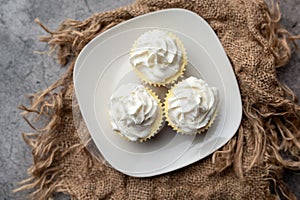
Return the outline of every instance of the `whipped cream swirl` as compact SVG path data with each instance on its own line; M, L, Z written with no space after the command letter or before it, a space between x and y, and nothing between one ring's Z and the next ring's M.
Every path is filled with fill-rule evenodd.
M218 92L216 88L207 86L209 85L203 80L191 76L176 85L172 90L173 96L167 100L169 105L168 112L169 118L174 125L180 129L183 133L190 134L195 134L200 129L205 127L211 119L216 109L218 96Z
M165 81L169 78L175 75L181 68L182 62L182 56L183 54L181 50L178 46L175 38L171 37L171 34L165 31L161 30L154 30L146 32L139 37L136 41L133 47L130 57L130 61L131 65L139 71L143 76L145 78L151 82L156 83L160 83Z
M119 133L126 137L131 141L135 141L142 138L146 138L151 132L151 127L155 120L158 112L158 103L156 99L149 93L143 85L135 84L127 84L119 87L110 98L110 109L111 123L114 130Z

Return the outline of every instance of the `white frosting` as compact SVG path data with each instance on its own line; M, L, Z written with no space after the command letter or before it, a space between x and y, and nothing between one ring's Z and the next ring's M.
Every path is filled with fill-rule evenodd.
M143 85L135 84L127 84L119 87L110 98L110 110L111 122L113 129L126 137L131 141L135 141L141 138L146 138L151 132L151 127L155 120L158 112L158 103L156 99L149 93Z
M172 123L177 127L184 133L191 134L196 134L197 130L202 128L206 126L214 113L217 105L218 93L217 89L213 87L209 87L207 83L203 80L191 76L176 85L172 90L173 96L170 98L168 100L169 107L167 112Z
M149 31L141 35L136 41L130 56L130 61L131 65L135 68L141 73L151 82L156 83L160 83L173 76L180 70L182 63L182 56L183 54L181 50L178 46L175 39L170 36L166 31L160 30L152 30L154 31Z

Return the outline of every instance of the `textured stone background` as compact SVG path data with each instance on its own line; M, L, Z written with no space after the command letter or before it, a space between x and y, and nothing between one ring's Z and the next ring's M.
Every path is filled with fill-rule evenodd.
M0 119L0 127L1 131L0 136L0 200L9 199L21 199L24 193L18 194L12 194L12 189L16 187L16 182L22 180L27 177L27 169L32 162L30 149L24 143L21 136L22 132L30 131L29 127L20 116L16 107L25 99L24 94L28 93L32 93L45 88L52 83L62 74L65 69L59 67L55 61L47 56L34 54L33 51L44 51L47 49L46 45L38 42L38 36L45 34L33 21L37 17L51 29L55 29L60 22L66 18L82 20L88 17L94 13L113 9L128 4L134 0L84 0L80 1L72 0L50 0L46 1L34 0L0 0L0 42L1 46L0 51L0 108L1 112ZM295 34L300 32L300 0L281 1L282 19L282 24L290 31ZM296 92L300 98L300 52L293 54L293 58L286 67L279 69L279 77ZM284 178L300 200L300 175L288 171ZM69 199L67 196L59 195L54 199Z

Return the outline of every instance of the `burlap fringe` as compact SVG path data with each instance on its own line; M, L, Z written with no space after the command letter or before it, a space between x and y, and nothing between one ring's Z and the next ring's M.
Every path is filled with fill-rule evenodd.
M248 164L247 169L243 168L245 165L242 160L244 140L244 133L242 125L237 135L231 140L220 150L213 154L212 160L216 167L216 172L222 172L232 165L237 175L242 178L244 173L249 170L258 163L265 163L268 175L264 178L273 182L277 198L279 198L279 193L289 199L296 199L293 195L287 188L280 177L274 172L274 168L286 168L294 170L300 170L300 107L296 104L297 100L294 94L287 86L281 85L287 97L262 105L257 105L249 99L244 100L243 105L244 117L251 122L253 133L252 135L255 146L252 162ZM55 83L43 91L32 96L31 107L20 106L20 109L24 110L23 114L24 118L36 131L36 133L23 133L24 140L32 147L32 154L35 159L33 164L28 171L31 177L28 179L20 182L20 187L14 190L14 192L33 189L35 190L27 197L35 199L49 199L54 192L61 191L72 192L62 184L57 177L61 175L59 169L51 166L56 154L59 150L60 141L57 140L54 133L61 124L61 118L63 110L63 91L55 92L59 89L64 89L68 84L72 83L72 75L74 64L74 60L69 66L65 75ZM100 33L123 21L133 17L123 8L123 12L116 12L116 15L112 15L105 12L93 16L85 21L67 20L62 23L57 31L51 31L37 19L35 20L49 35L40 38L40 41L48 43L50 47L50 52L57 52L58 60L62 65L66 65L71 60L77 57L82 48L91 40ZM265 34L275 58L277 67L283 66L287 63L291 56L291 50L288 43L300 38L299 36L293 36L278 24L281 16L279 9L278 2L274 3L272 0L270 9L266 11L268 22L261 27ZM37 113L37 121L40 116L47 115L50 120L41 130L34 127L26 116L32 113ZM79 144L74 144L67 152L63 152L62 158L72 151L77 151L84 146ZM289 158L285 158L282 154L283 151Z
M276 198L280 198L281 195L288 199L296 199L296 197L291 193L282 179L276 172L279 171L272 168L276 167L282 169L300 170L300 107L298 104L298 100L294 93L287 86L282 83L278 83L286 96L263 104L254 103L250 98L243 100L243 108L244 118L250 122L253 133L251 138L254 142L253 159L246 169L243 168L242 159L244 141L243 130L242 124L237 135L225 146L221 150L214 153L212 162L216 164L216 171L220 172L233 165L234 170L239 177L243 178L243 173L248 171L257 164L263 162L266 166L267 175L264 178L273 182ZM276 61L276 67L281 67L287 64L291 56L290 41L298 49L295 40L300 39L300 35L294 36L285 29L279 23L281 16L278 0L277 2L270 1L270 9L266 14L268 23L262 25L261 29L265 35Z

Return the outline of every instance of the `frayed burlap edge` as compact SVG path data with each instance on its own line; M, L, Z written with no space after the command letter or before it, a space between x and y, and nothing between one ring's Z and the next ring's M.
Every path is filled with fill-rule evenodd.
M40 37L40 41L49 43L50 48L50 52L57 52L57 59L63 65L69 64L68 70L64 76L48 88L31 96L31 107L20 106L20 109L24 110L23 115L24 119L33 127L36 133L24 133L23 136L25 141L32 149L33 158L37 158L29 169L30 178L21 182L19 187L14 192L31 189L35 189L28 198L43 199L47 199L53 192L66 191L72 192L60 182L56 182L56 177L60 175L60 170L55 168L49 168L60 148L60 143L53 133L57 131L63 120L61 117L63 112L71 112L71 105L62 101L63 98L71 100L64 92L72 82L72 75L75 59L84 46L91 40L100 33L118 24L123 21L130 19L134 16L128 12L128 7L134 7L139 11L136 15L144 14L155 10L143 10L145 9L137 2L132 5L115 10L115 11L96 14L84 21L69 20L63 21L57 31L49 31L37 18L36 22L50 35L48 36ZM253 135L254 146L252 162L248 164L243 163L242 159L244 142L243 129L242 124L237 135L231 140L220 150L214 153L212 157L212 161L216 167L216 172L221 172L232 166L239 177L243 178L244 172L249 170L258 163L263 163L266 170L266 175L263 179L274 183L275 196L279 197L279 193L289 199L295 198L283 182L281 176L278 172L285 168L295 170L300 170L300 133L299 129L300 125L300 107L296 104L297 100L293 92L286 86L280 83L283 90L286 96L271 102L267 102L258 104L249 98L243 100L244 119L247 119L251 124L251 128L257 133ZM276 62L276 67L284 66L289 60L291 56L291 52L289 43L300 37L293 36L279 25L280 17L280 13L278 3L271 3L270 9L265 8L265 15L267 19L267 23L262 25L261 30L264 37L256 39L264 46L269 46ZM37 113L37 121L41 115L48 116L50 120L42 129L36 129L26 117L30 113ZM61 158L72 151L79 151L85 147L79 143L71 145L67 152L62 152ZM94 162L93 157L87 158L87 163ZM294 160L284 158L282 152L283 152ZM51 187L44 187L52 182Z

